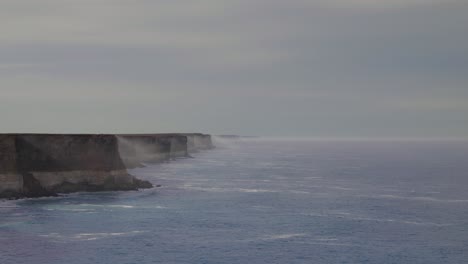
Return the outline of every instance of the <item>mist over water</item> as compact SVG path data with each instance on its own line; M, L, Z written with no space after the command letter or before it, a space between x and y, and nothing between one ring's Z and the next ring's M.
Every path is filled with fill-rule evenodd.
M215 139L218 149L198 153L191 158L130 170L131 174L164 187L135 192L78 193L60 197L0 202L0 264L63 263L337 263L465 263L468 255L468 143L461 141L337 141L249 139L229 140Z

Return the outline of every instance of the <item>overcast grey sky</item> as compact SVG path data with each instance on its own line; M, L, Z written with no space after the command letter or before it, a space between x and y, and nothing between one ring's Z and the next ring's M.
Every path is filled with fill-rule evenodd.
M124 133L197 131L218 134L234 134L280 136L343 137L468 137L468 0L199 0L1 0L0 8L0 132L71 132Z

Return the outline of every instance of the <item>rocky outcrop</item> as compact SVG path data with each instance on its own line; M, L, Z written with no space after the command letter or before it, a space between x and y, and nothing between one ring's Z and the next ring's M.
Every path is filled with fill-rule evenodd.
M135 190L139 188L152 188L151 183L137 179L126 172L128 168L132 168L143 165L143 163L160 162L175 158L188 156L189 152L213 147L210 135L196 134L156 134L134 135L69 135L47 134L0 134L0 197L7 198L32 197L55 195L57 193L64 193L85 191Z

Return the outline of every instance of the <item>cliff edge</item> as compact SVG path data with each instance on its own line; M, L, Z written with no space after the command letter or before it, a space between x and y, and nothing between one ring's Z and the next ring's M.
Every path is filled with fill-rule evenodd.
M12 198L52 196L62 193L85 191L101 191L132 190L154 187L150 182L140 180L129 174L126 169L142 166L147 162L159 162L175 158L188 156L190 152L212 148L211 137L206 134L164 134L118 135L27 134L0 134L0 198Z

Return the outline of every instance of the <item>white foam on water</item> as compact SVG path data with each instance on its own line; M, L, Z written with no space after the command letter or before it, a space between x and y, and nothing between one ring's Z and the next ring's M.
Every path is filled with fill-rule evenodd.
M238 188L236 189L232 189L232 190L240 192L253 193L257 193L274 192L278 192L278 191L263 189L250 189L242 188Z
M124 236L142 233L145 231L131 231L129 232L125 232L105 233L82 233L72 236L73 239L82 240L95 240L109 237Z
M309 194L311 193L306 191L292 190L287 191L290 193L299 194Z
M51 233L43 235L38 235L41 237L48 238L61 241L89 241L108 238L115 237L125 236L129 236L147 232L147 231L136 230L134 231L124 232L94 233L81 233L70 235L63 235L59 233Z
M79 204L79 206L82 206L87 207L85 206L92 207L100 207L117 208L123 208L128 209L135 208L135 206L131 205L105 205L89 204Z
M261 240L271 240L288 239L298 237L303 237L307 235L306 233L291 233L289 234L279 234L266 236L261 238Z
M252 206L252 208L261 209L271 209L274 207L270 206L259 205L256 205Z
M211 192L234 192L255 193L271 193L280 192L275 190L261 189L240 188L231 188L211 187L199 187L185 184L182 188L183 189L194 190L198 191Z
M304 239L308 234L304 233L288 233L286 234L280 234L265 236L260 238L259 240L269 241L282 240L288 240L296 238L303 238L304 238L295 242L300 243L302 243L315 245L332 246L353 246L355 245L344 243L339 243L339 239L338 238L326 237L305 238Z
M118 204L112 205L107 205L89 204L80 204L78 205L83 207L102 208L113 208L132 209L167 209L167 207L163 206L156 205L152 206L145 206L127 205ZM82 209L85 210L87 209Z
M354 190L355 190L357 189L347 187L335 186L329 186L331 187L326 187L330 189L343 190L351 190L349 191Z
M311 240L318 241L338 241L338 239L336 238L315 238Z
M96 211L92 209L88 209L72 208L47 208L44 210L51 211L62 211L79 212L94 212Z

